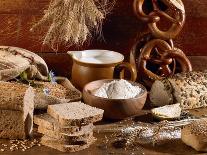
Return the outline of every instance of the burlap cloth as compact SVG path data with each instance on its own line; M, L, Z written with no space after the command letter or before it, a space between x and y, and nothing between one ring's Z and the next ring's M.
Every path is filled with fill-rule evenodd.
M80 101L82 97L82 93L74 87L68 79L63 77L56 77L56 80L57 84L55 84L48 82L44 82L34 81L35 84L34 88L36 93L35 102L35 109L47 109L47 107L48 105L64 103L72 102L76 101ZM45 90L48 90L48 94L46 94Z
M0 81L7 81L14 80L24 72L26 73L28 81L32 81L34 89L36 90L35 103L35 108L38 109L46 109L48 104L57 104L67 102L77 101L81 100L82 95L81 92L76 89L67 78L61 77L56 77L56 83L49 82L48 74L48 69L47 65L43 59L39 56L38 55L27 50L15 47L1 46L0 47Z
M6 81L11 80L17 77L23 72L25 71L27 73L28 77L28 79L35 79L44 80L44 81L48 80L48 69L47 65L43 59L39 56L38 55L27 50L15 47L4 46L0 46L0 80L2 81Z

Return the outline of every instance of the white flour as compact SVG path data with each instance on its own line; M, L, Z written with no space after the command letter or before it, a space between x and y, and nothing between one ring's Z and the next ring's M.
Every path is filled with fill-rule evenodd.
M103 84L100 88L95 91L94 95L100 97L112 99L126 99L133 98L140 94L142 90L139 86L134 86L130 83L125 80L115 80L111 82Z

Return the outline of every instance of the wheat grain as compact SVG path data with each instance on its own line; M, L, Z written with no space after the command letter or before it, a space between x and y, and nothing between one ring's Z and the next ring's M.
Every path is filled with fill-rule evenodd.
M55 45L62 44L67 44L67 46L75 45L79 46L83 44L88 39L92 36L93 32L96 32L96 34L100 34L102 23L105 18L110 9L110 12L113 5L108 5L114 3L107 0L51 0L47 10L46 9L45 14L39 22L34 25L31 29L33 31L38 30L42 30L42 28L48 25L48 30L45 34L44 41L43 39L43 44L47 44L51 46L51 47L55 47Z

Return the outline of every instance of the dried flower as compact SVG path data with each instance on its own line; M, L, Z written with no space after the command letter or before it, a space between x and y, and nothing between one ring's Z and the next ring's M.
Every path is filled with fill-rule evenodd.
M50 89L46 88L44 88L43 91L44 94L48 96L49 96L50 92Z
M54 72L51 70L49 73L48 77L49 81L53 84L56 84L56 78Z

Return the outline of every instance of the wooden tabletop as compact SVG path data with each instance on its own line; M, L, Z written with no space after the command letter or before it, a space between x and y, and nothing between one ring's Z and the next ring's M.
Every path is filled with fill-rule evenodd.
M182 154L199 154L199 152L197 152L193 149L190 147L185 145L180 139L172 141L166 142L165 144L161 145L137 145L132 148L117 148L112 145L115 140L116 136L115 132L117 133L119 132L119 128L121 128L126 124L127 126L138 121L144 121L149 122L151 118L143 113L142 116L139 116L135 119L128 119L123 121L113 122L101 122L98 126L97 124L94 133L94 135L97 139L97 141L87 149L84 150L79 152L73 153L63 153L53 149L43 146L36 146L27 150L24 153L22 150L16 151L11 152L11 151L0 152L0 154L11 155L9 154L16 155L49 155L58 154L65 155L69 154L74 155L149 155ZM206 114L207 112L207 108L201 108L203 109L189 111L196 116L202 116ZM10 145L10 141L8 140L0 140L0 150L2 144ZM34 137L38 139L42 136L38 134L36 132L36 126L34 129Z

